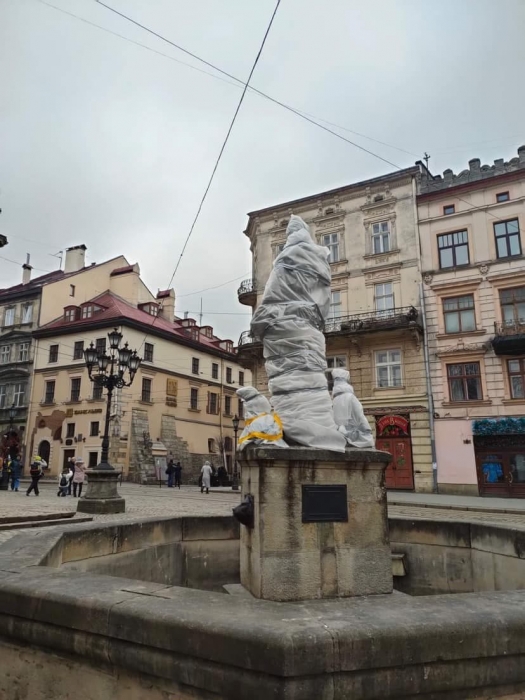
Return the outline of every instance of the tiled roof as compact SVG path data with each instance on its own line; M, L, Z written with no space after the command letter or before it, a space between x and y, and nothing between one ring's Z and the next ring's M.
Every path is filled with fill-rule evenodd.
M113 319L118 320L126 319L171 335L175 341L178 339L191 340L186 331L185 327L178 321L170 322L160 316L153 316L145 311L132 305L121 297L109 291L107 291L82 304L82 306L92 303L102 307L101 311L96 312L91 318L81 319L71 322L65 320L64 315L41 327L36 333L43 331L48 335L51 330L59 332L68 329L75 329L106 321L110 324ZM200 333L199 338L195 343L216 351L228 352L219 346L224 341L215 337L210 338Z
M34 278L25 284L21 283L7 288L0 289L0 297L5 294L15 294L20 291L25 291L38 288L50 282L53 282L65 276L65 273L61 270L56 270Z

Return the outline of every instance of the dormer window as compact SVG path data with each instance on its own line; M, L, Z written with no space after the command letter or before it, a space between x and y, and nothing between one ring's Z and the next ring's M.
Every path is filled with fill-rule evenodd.
M94 304L86 304L81 307L81 319L88 319L92 317L95 313L101 310L101 307Z
M220 341L220 347L227 352L233 352L233 342L230 340Z
M79 312L79 308L74 306L70 307L66 307L64 313L64 318L66 322L72 322L78 319Z
M200 329L202 334L206 336L208 338L213 338L213 328L210 326L204 326Z
M140 304L139 306L139 310L140 309L146 313L153 316L158 316L159 311L159 307L157 304L153 303L148 303L144 304Z

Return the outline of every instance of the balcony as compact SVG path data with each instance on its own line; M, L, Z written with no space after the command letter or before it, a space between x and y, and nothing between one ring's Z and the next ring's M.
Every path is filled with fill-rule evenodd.
M254 338L249 331L245 331L240 336L237 349L238 353L238 362L244 367L251 370L258 360L262 360L262 343Z
M495 355L525 355L525 319L505 321L499 323L495 323L495 335L491 342Z
M251 279L248 279L241 282L237 292L238 296L238 301L242 304L250 306L254 306L256 302L257 294L256 290L255 281Z
M419 319L419 313L415 307L411 306L407 307L399 307L384 311L376 311L350 315L328 320L325 325L325 334L330 335L337 334L341 335L360 334L375 332L403 329L409 329L422 330L422 325Z

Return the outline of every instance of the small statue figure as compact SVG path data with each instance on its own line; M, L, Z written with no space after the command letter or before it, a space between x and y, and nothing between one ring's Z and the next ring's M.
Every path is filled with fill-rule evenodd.
M344 435L351 446L362 448L374 448L374 441L369 423L364 413L362 405L355 395L353 388L349 382L349 371L338 368L331 371L334 382L333 395L333 402L334 418L340 432Z
M250 443L257 445L271 445L277 447L288 447L283 438L283 432L281 420L272 410L270 403L266 397L253 387L242 387L235 392L242 400L244 405L245 425L244 429L240 436L238 449L242 450Z

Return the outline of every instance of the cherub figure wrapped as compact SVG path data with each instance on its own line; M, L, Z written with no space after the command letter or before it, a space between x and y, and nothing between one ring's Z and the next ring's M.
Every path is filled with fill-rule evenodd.
M333 393L332 391L334 418L339 430L346 438L348 443L352 446L360 448L374 448L374 441L370 425L364 413L362 405L355 395L353 388L349 382L350 376L348 370L337 368L331 371L334 382Z
M283 432L281 420L272 410L269 400L253 387L242 387L235 392L242 400L244 405L245 427L239 438L238 450L242 450L250 443L260 446L265 445L271 445L277 447L288 447L283 438Z

